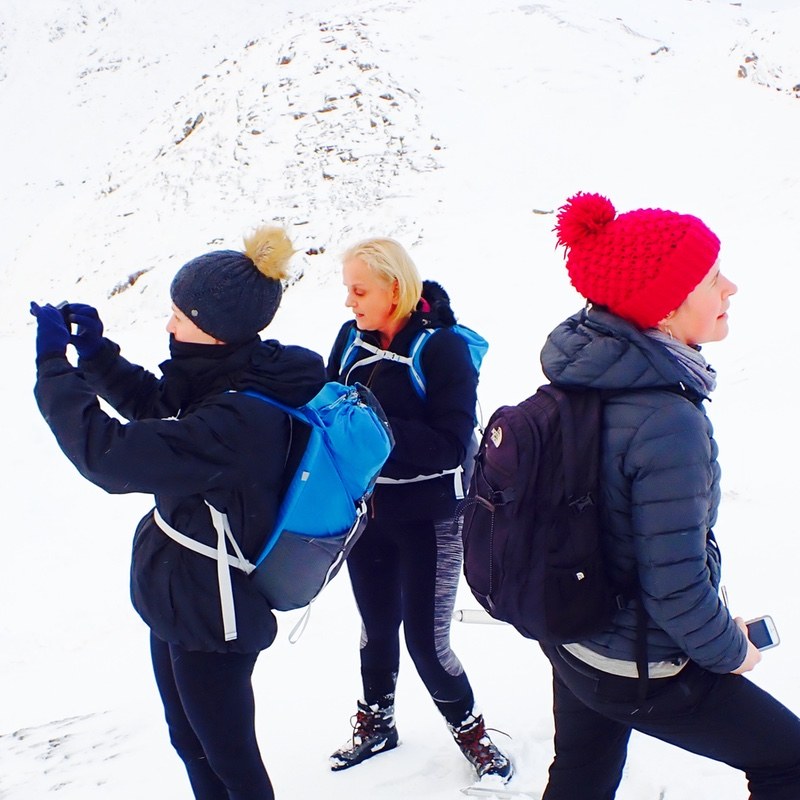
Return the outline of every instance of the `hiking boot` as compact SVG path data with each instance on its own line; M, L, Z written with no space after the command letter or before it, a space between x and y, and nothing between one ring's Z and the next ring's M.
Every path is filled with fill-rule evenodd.
M377 704L369 706L359 700L357 713L351 721L353 726L352 739L330 756L331 770L338 771L354 766L378 754L395 748L399 741L394 718L394 705L382 708Z
M493 775L499 776L505 784L513 775L513 766L510 760L491 740L486 730L482 714L477 715L471 714L459 725L455 726L448 722L447 726L464 755L476 770L479 779Z

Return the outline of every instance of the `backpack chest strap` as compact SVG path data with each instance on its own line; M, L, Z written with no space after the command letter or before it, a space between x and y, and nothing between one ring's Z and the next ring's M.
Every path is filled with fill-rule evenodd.
M349 382L350 375L353 369L384 360L402 364L408 367L411 381L417 394L424 399L425 393L425 381L421 373L419 362L420 350L425 340L436 331L432 329L425 329L418 334L412 344L409 356L405 356L392 351L383 349L366 341L357 333L346 348L341 359L340 374L347 367L347 373L344 379L345 383ZM371 354L363 358L352 360L358 349L364 350Z
M234 601L230 573L230 568L234 567L249 575L256 566L246 559L232 534L227 516L206 502L217 536L217 544L216 548L204 544L178 531L167 523L156 508L153 511L154 521L163 532L177 543L197 553L216 560L221 610L225 637L225 641L231 641L237 638ZM227 551L226 541L230 541L236 555L230 555Z
M383 359L407 364L411 362L411 358L394 352L389 350L385 350L365 341L357 336L353 344L374 354L372 360L376 360Z

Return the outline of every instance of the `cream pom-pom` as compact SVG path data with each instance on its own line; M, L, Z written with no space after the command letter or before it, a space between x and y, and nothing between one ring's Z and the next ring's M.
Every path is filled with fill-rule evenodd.
M288 264L290 259L296 251L284 228L273 226L261 226L244 238L245 249L244 254L252 260L259 271L267 277L276 280L284 280L289 276Z

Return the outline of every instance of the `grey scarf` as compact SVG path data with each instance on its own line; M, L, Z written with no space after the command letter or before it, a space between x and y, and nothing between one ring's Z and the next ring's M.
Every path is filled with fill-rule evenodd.
M701 353L699 347L692 347L677 340L657 329L653 328L643 331L647 336L657 341L665 347L671 355L704 389L706 394L710 394L716 387L716 371L707 362Z

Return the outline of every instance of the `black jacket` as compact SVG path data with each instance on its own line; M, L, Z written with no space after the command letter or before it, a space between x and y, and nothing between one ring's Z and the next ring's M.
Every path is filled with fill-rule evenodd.
M602 512L605 552L611 573L620 587L637 581L649 619L648 660L664 661L685 655L712 672L726 673L740 666L746 654L746 641L719 599L720 554L711 532L720 500L718 452L710 422L704 411L705 387L664 346L629 323L602 309L594 308L567 319L551 333L542 352L542 366L547 379L562 385L595 387L613 392L604 408L602 446ZM632 605L618 612L610 630L582 643L597 652L615 659L635 661L636 613Z
M75 368L63 357L49 358L39 365L35 394L41 410L66 455L86 478L110 493L153 493L160 513L172 527L212 547L217 541L205 500L228 515L233 533L247 558L254 559L274 525L288 444L288 416L265 402L230 390L254 389L295 407L304 404L319 391L325 380L322 358L310 351L256 338L242 345L196 345L171 342L173 358L161 364L162 379L120 357L119 348L107 339L99 355ZM231 570L239 638L229 643L224 642L215 561L184 548L166 536L154 523L152 512L141 519L134 538L131 572L131 594L135 609L158 637L191 650L226 652L253 652L269 647L276 633L276 622L270 607L239 570ZM96 395L108 401L129 423L114 420L101 409Z
M463 465L473 434L478 377L464 339L449 329L456 322L447 295L439 285L425 280L423 295L430 307L428 311L417 310L389 346L390 351L406 356L416 335L425 328L442 328L425 343L422 353L422 365L427 385L425 399L421 398L413 388L407 365L386 360L340 372L340 366L345 344L355 321L346 322L339 331L328 362L328 379L362 383L372 390L387 416L395 439L395 445L381 473L382 477L405 478L432 474ZM404 484L378 484L371 499L370 516L398 520L443 519L453 515L457 502L453 475L447 475L433 480ZM378 347L379 341L376 332L361 331L362 338ZM369 355L366 351L361 351L359 358Z

